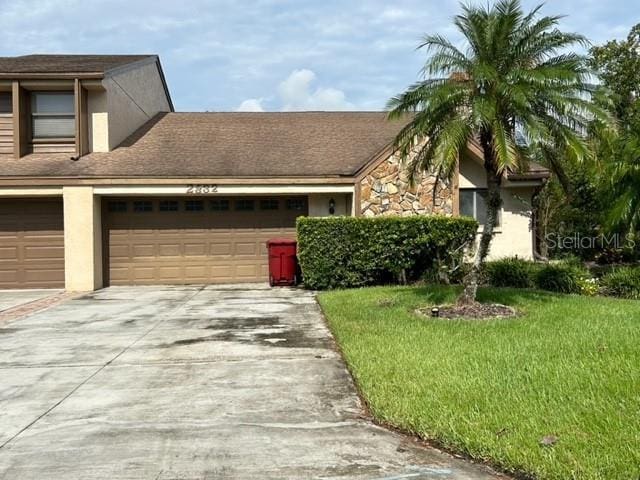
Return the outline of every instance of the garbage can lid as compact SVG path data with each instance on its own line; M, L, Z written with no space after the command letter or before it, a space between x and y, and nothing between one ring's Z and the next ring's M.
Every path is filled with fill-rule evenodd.
M267 240L267 244L268 246L275 245L297 245L297 241L295 239L285 238L275 238Z

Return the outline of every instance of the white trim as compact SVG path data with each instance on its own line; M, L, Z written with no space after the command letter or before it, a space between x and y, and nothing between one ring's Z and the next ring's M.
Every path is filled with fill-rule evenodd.
M62 187L50 187L46 186L40 187L34 186L36 187L0 187L0 197L12 197L19 196L23 197L30 196L62 196L63 191Z
M355 185L239 185L217 184L208 183L205 185L216 185L216 191L208 193L198 193L194 196L237 195L286 194L332 193L355 193ZM182 185L130 185L108 186L94 186L94 192L97 195L189 195L187 183ZM193 185L199 185L198 181L194 181Z

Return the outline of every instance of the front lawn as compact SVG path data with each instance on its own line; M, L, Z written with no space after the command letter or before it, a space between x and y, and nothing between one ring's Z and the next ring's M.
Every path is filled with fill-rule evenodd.
M359 387L376 418L479 460L488 462L505 470L544 479L638 479L640 475L640 302L636 301L556 295L525 290L495 289L480 290L481 300L507 304L516 307L523 315L515 319L475 321L455 321L420 317L413 313L417 307L454 301L456 290L452 287L381 287L320 293L319 300ZM544 436L554 436L558 440L550 447L539 443Z

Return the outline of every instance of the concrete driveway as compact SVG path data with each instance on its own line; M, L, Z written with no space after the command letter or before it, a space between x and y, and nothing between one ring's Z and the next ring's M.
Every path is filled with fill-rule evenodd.
M61 290L41 289L33 289L31 290L0 290L0 313L19 307L23 305L45 299L62 292Z
M351 380L325 326L313 294L299 290L246 286L208 287L109 288L0 325L0 479L119 479L294 478L481 479L496 478L488 470L422 447L407 438L374 425L365 418Z

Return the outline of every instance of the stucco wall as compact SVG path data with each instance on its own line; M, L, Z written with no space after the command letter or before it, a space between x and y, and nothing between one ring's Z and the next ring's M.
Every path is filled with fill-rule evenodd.
M516 256L525 259L533 259L533 239L531 209L531 201L533 193L533 188L511 188L504 191L502 196L503 204L501 212L501 225L496 230L489 254L489 259L493 259Z
M330 193L326 194L312 194L308 195L309 217L323 217L332 216L329 212L329 204L332 198L335 202L335 211L333 216L348 216L352 215L351 199L353 195L340 193Z
M109 152L109 127L108 123L109 117L107 103L107 92L99 90L89 90L87 97L89 152Z
M109 148L114 149L127 137L159 112L166 112L170 110L157 65L153 63L138 68L132 69L109 78L104 81L108 93L109 131Z
M453 204L454 200L453 189L449 183L441 181L436 184L435 176L428 174L424 174L411 186L407 172L396 155L392 155L363 177L360 183L360 213L365 216L388 215L395 215L408 216L418 214L429 214L436 213L450 215L454 212Z
M91 291L102 287L103 282L102 273L102 248L101 209L100 198L95 195L91 186L64 186L63 191L65 263L65 287L67 291Z
M532 208L531 206L534 187L523 187L505 186L502 191L502 199L503 203L500 215L501 222L493 238L489 255L489 259L493 259L516 256L520 258L529 259L533 258ZM460 189L469 188L486 188L486 177L482 167L478 162L468 159L461 162L459 183Z
M160 112L167 112L171 110L164 88L157 65L152 63L131 69L104 79L102 83L104 90L89 90L87 103L89 131L89 150L93 152L108 152L115 148L137 129Z

